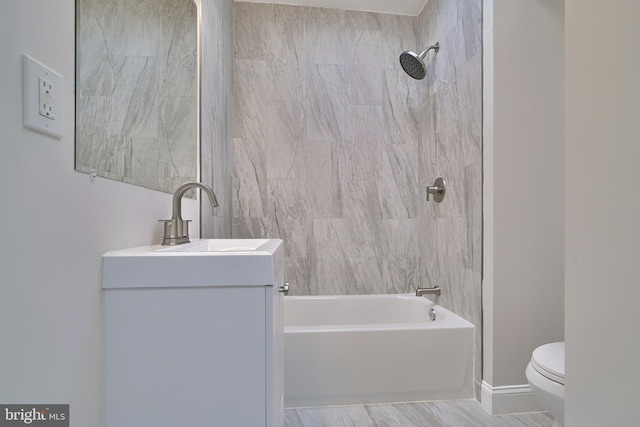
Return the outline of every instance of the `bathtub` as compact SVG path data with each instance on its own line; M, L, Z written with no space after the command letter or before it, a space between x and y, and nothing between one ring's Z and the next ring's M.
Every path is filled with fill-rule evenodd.
M285 407L323 406L473 398L474 325L425 298L403 293L399 295L326 296L286 296L284 304L285 384L284 397ZM435 321L430 318L430 309L435 310Z

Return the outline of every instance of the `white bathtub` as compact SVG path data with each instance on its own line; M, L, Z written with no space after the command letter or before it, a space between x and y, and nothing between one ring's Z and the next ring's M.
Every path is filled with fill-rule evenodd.
M407 294L401 295L326 296L285 297L284 309L285 359L285 407L322 406L469 398L473 398L473 355L474 325L423 297ZM437 320L430 320L429 311L434 308Z

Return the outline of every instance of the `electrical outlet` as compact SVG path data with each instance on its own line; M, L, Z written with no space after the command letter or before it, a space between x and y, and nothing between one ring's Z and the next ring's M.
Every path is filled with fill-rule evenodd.
M25 126L58 137L62 137L64 104L63 99L63 80L62 76L26 55L23 55L23 121Z
M52 83L46 80L39 76L39 114L52 120L55 120L54 111L54 102L55 98L53 93L54 89Z

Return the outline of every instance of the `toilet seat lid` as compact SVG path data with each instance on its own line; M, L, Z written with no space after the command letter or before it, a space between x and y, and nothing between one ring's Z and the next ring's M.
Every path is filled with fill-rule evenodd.
M555 343L546 344L535 349L532 355L531 363L533 368L542 375L552 380L564 385L565 375L565 342L557 342Z

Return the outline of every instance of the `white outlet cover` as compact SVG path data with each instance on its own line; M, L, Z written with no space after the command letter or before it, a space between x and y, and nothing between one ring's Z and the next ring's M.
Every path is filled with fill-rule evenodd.
M25 126L35 129L58 138L62 138L63 120L63 108L64 104L62 96L63 77L27 55L23 55L23 122ZM40 102L40 86L43 80L51 84L54 89L51 93L51 98L47 100L47 107L51 106L55 109L49 118L40 114L41 109Z

